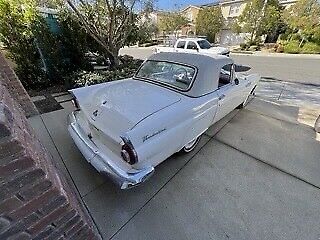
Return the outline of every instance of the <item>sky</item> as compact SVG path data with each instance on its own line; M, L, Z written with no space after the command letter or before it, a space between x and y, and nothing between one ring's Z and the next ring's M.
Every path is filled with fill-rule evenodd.
M215 0L157 0L156 3L156 8L160 10L175 10L183 8L189 5L198 5L210 3L215 2Z

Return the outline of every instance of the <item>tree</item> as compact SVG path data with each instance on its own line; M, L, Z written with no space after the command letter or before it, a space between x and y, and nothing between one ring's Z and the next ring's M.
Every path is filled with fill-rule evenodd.
M314 41L320 45L320 3L316 0L300 0L284 12L284 17L288 25L292 30L292 32L296 32L300 35L302 39L299 45L301 45L304 40Z
M154 2L150 2L145 4L144 8L139 15L139 19L137 23L137 28L135 33L134 39L140 43L151 41L153 36L154 38L157 33L158 33L159 29L151 15L154 11Z
M284 21L283 16L283 8L280 6L276 4L277 5L269 5L266 7L265 14L262 20L261 25L261 33L267 35L265 42L276 42L279 35L279 34L284 33L287 27Z
M139 1L137 0L66 0L66 1L75 14L82 25L95 41L100 45L104 52L105 57L109 59L113 67L117 67L119 64L119 58L118 56L120 48L123 47L134 27L135 19L133 10Z
M33 83L38 83L42 81L43 73L40 66L38 52L35 46L35 37L39 28L38 26L42 24L39 16L36 11L36 5L34 1L30 0L0 0L0 40L9 52L9 57L13 59L17 66L15 70L20 79L25 86L31 85Z
M144 19L146 20L140 21L138 22L133 25L133 28L128 37L125 43L125 45L130 45L138 43L136 42L141 43L149 42L151 41L153 36L155 36L158 31L157 25L148 19Z
M247 32L251 34L250 35L249 41L252 42L254 37L257 36L260 29L258 29L259 20L260 20L263 3L261 0L253 0L249 2L248 2L242 14L239 16L238 21L239 25L242 25L241 28L243 32Z
M245 32L250 34L249 42L253 42L256 39L263 34L274 33L281 25L281 9L277 0L252 0L248 2L243 12L239 17L236 23L241 30L241 32ZM235 25L233 28L237 28Z
M41 16L37 9L38 2L34 0L0 0L0 40L4 45L8 53L7 56L11 58L15 63L15 71L22 83L27 88L36 88L47 87L52 84L62 84L68 74L75 70L87 68L87 61L84 55L89 49L86 39L89 43L93 42L77 22L67 16L60 14L57 20L57 32L51 32L45 19Z
M220 7L211 7L209 8L201 9L198 14L196 21L196 31L198 35L205 35L207 36L209 41L214 42L216 33L218 33L221 29L223 25L223 15L222 15Z
M163 32L168 34L171 33L176 33L182 27L188 24L189 22L189 20L184 16L180 13L175 12L173 13L166 13L162 16L161 17L159 24L159 30Z

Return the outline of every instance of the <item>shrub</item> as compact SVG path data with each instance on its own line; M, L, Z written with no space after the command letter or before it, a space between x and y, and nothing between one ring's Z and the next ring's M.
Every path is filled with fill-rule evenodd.
M301 52L301 48L299 46L299 41L291 41L287 42L284 46L284 52L287 53L292 53L294 54L299 53Z
M283 45L281 45L279 44L276 49L276 52L279 53L283 53L284 52L284 48Z
M18 2L12 1L0 0L0 39L8 51L8 57L13 59L17 66L15 70L23 84L27 87L33 84L40 84L46 81L46 77L44 72L41 67L40 57L37 48L37 42L35 42L35 36L38 30L43 24L43 23L35 11L35 5L29 2L25 1ZM45 28L43 32L45 32Z
M276 50L278 46L278 44L276 43L265 43L264 46L264 48L269 49L271 49Z
M49 29L49 24L52 28L53 21L43 18L37 10L37 4L35 0L0 0L0 40L8 51L8 57L12 59L16 64L16 72L23 85L27 88L34 88L41 89L53 85L65 83L65 76L78 69L88 69L89 67L84 55L88 48L88 43L93 41L87 41L88 35L81 27L78 22L74 21L69 15L61 15L57 21L57 28Z
M251 41L249 40L247 43L247 45L252 46L258 46L262 44L262 42L260 38L257 38Z
M143 61L138 59L134 59L130 56L126 55L122 56L120 56L120 60L121 62L120 66L116 69L112 69L97 71L78 71L73 74L69 77L71 82L73 82L74 87L82 87L84 86L97 84L110 81L128 78L132 77L137 70L140 66Z
M315 44L317 43L308 42L306 43L305 43L301 50L301 53L310 54L320 54L320 45Z
M292 34L290 39L292 40L290 41L301 41L302 39L299 33L294 33Z
M134 74L136 70L127 68L122 69L104 70L103 70L91 72L89 71L79 71L74 73L70 77L74 84L74 87L80 87L92 85L110 81L123 79L132 77Z
M245 43L241 43L240 46L241 50L247 50L249 47L249 45Z
M260 50L260 47L256 45L253 45L249 47L249 51L256 51Z

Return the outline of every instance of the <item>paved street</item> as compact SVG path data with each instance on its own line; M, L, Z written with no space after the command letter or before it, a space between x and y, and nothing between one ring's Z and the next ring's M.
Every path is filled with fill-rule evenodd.
M320 56L315 55L311 56L308 55L304 56L281 54L276 55L274 54L269 54L269 56L261 55L253 55L235 54L231 54L231 57L234 58L235 62L239 64L251 66L252 67L252 71L261 74L261 76L277 80L283 80L291 82L295 82L311 84L320 85ZM121 50L120 54L127 54L133 56L137 58L145 59L152 54L152 48L125 48Z
M245 239L320 239L320 161L320 139L311 126L320 112L320 87L309 86L287 82L276 82L265 79L260 83L255 96L243 110L235 110L210 128L203 137L195 150L187 155L176 154L157 167L155 174L151 179L139 187L122 192L108 180L97 173L85 160L72 141L67 131L67 114L74 109L67 96L57 98L64 109L44 114L29 119L37 134L50 152L58 166L69 178L69 182L74 184L101 234L104 239L142 239Z

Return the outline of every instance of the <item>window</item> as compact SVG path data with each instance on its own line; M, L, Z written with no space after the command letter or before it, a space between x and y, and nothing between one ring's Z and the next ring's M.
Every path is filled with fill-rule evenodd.
M190 49L197 50L198 48L195 42L191 41L189 41L187 47L187 49Z
M198 41L198 44L201 49L210 49L212 47L210 43L206 40L202 40Z
M219 77L219 83L218 87L221 87L230 83L231 83L232 77L232 64L228 64L224 66L221 69Z
M231 5L230 7L229 14L230 16L234 15L238 15L238 14L240 10L240 5L238 4L234 4L236 5Z
M193 20L193 16L192 12L188 12L187 14L187 18L191 23Z
M184 49L185 47L185 45L186 41L179 41L177 44L177 48L181 48Z
M152 81L157 83L166 85L183 90L187 90L191 85L196 73L196 69L193 67L171 62L149 60L145 62L139 70L135 77Z

